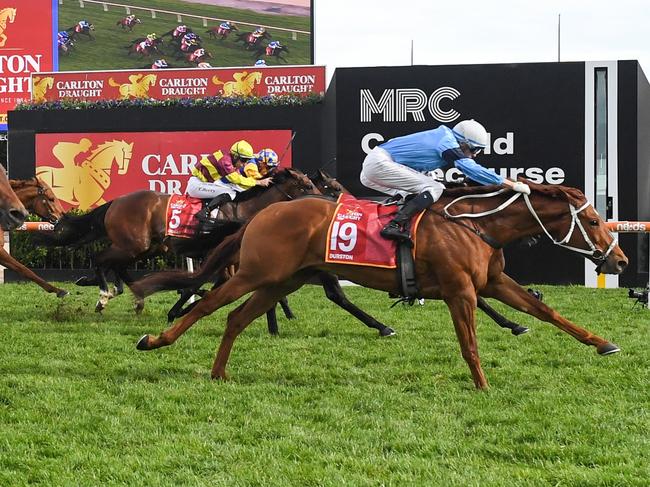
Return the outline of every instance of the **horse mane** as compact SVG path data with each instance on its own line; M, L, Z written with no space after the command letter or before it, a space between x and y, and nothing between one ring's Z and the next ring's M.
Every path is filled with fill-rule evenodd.
M582 191L576 188L560 185L545 185L532 182L523 178L519 179L529 185L532 192L540 193L546 197L555 199L560 198L575 206L579 206L585 202L586 198ZM500 185L482 185L478 186L470 186L445 189L440 199L453 198L469 195L479 195L494 192L504 188Z
M273 174L273 181L271 185L267 187L257 186L245 191L237 193L236 197L234 201L239 203L245 201L255 198L273 187L273 186L284 183L291 179L296 179L289 168L285 168Z
M38 181L33 178L28 179L9 179L10 185L14 191L22 189L26 187L38 186Z

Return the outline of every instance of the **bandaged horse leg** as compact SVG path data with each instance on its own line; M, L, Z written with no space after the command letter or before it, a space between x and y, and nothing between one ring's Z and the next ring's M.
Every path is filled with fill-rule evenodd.
M520 311L552 324L584 344L596 347L598 354L605 355L621 351L616 345L574 324L560 315L554 310L530 294L507 275L502 273L498 278L491 279L485 288L481 290L481 295L485 297L492 297Z

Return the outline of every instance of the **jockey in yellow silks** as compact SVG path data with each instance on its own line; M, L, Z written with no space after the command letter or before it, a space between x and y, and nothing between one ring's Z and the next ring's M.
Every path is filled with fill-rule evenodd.
M264 178L257 169L257 165L254 161L254 153L251 145L247 141L239 140L232 145L229 152L225 154L220 150L204 157L193 166L186 190L187 195L198 198L212 198L206 209L206 216L214 209L226 202L232 201L238 192L244 191L256 186L268 186L271 182L270 178ZM243 170L247 166L255 166L255 172Z

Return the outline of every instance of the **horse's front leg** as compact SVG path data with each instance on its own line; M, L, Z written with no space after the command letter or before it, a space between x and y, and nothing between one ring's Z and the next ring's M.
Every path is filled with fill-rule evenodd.
M489 386L480 364L476 334L475 312L476 306L476 295L472 283L468 282L464 287L456 287L456 291L449 294L445 293L444 299L450 311L461 350L462 355L469 367L473 377L474 383L477 389L487 389Z
M481 291L481 295L497 299L517 310L522 311L539 319L550 323L587 345L595 346L599 354L605 355L621 351L616 345L570 322L554 310L533 296L503 272L496 278L490 280L485 288Z
M56 293L56 297L63 297L68 295L68 292L63 289L57 288L44 280L37 275L31 270L15 259L0 246L0 264L18 273L24 277L32 281L49 293ZM0 230L0 238L3 238L3 234Z

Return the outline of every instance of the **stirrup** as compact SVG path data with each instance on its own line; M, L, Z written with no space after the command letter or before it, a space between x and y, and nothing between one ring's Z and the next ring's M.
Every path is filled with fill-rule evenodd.
M390 222L380 231L380 236L386 239L393 240L408 242L411 242L411 240L409 232L401 229L397 223Z

